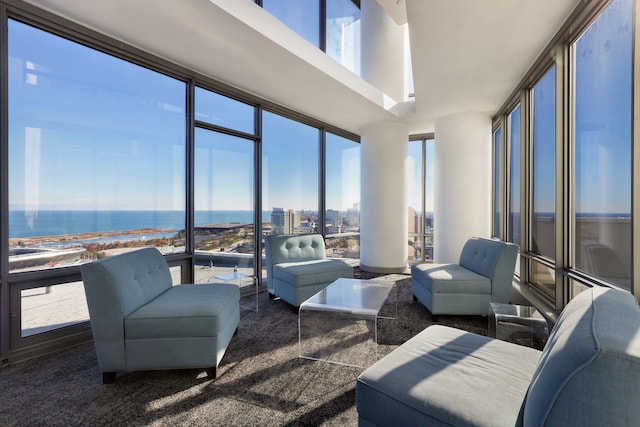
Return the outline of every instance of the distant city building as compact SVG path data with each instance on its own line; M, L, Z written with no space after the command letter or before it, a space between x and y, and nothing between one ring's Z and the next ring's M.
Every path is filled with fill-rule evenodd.
M340 215L338 211L332 209L326 210L325 218L326 234L339 234L341 231L341 226Z
M347 223L346 225L351 228L355 227L359 227L359 222L360 214L359 203L355 203L357 204L354 204L353 208L347 210L347 215L346 219Z
M409 242L408 255L409 259L422 260L424 255L424 260L433 260L433 213L429 211L426 215L416 211L413 207L408 207L408 226ZM420 228L424 225L424 229Z
M272 234L292 234L299 230L300 226L300 214L293 210L284 210L283 208L273 207L271 215L271 230Z
M433 214L432 212L428 213L427 212L426 221L425 219L426 228L429 229L433 229L434 225L434 221Z
M422 213L418 213L414 208L408 206L408 233L421 233L421 225L423 217Z

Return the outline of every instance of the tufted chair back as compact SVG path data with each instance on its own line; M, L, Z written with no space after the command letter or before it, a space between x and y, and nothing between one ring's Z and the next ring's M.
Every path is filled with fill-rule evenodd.
M511 284L514 272L516 259L518 251L518 246L512 243L505 242L483 238L474 237L468 240L463 247L459 261L459 265L478 274L489 278L492 283L492 297L491 302L508 303L510 298Z
M81 265L81 270L94 340L101 367L108 371L126 370L124 340L124 317L172 287L172 281L168 265L162 254L156 248L145 248L117 255Z
M265 238L265 252L266 260L268 289L272 292L273 288L272 279L272 272L273 266L282 263L304 262L309 261L326 259L326 252L324 239L322 235L318 234L303 234L301 235L270 235Z

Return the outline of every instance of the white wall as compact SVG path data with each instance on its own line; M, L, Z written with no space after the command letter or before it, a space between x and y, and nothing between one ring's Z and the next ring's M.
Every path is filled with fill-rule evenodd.
M377 123L362 128L361 139L361 207L360 216L361 236L360 261L362 269L378 272L400 272L406 268L408 252L407 238L408 222L407 204L406 165L408 150L408 126L403 123Z
M480 113L459 113L436 120L435 129L436 140L435 151L434 263L458 262L462 246L471 237L490 237L491 229L491 164L491 116Z

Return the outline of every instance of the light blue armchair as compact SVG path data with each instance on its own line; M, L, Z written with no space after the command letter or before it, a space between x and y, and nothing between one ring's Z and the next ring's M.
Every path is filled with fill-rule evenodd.
M322 235L316 234L304 234L302 235L273 235L265 237L265 248L268 292L271 298L279 297L296 308L303 302L339 278L353 278L353 267L341 260L327 259L324 239Z
M464 244L458 264L421 264L412 266L411 271L412 280L411 282L414 299L419 301L434 315L444 314L457 315L485 315L489 313L489 302L508 303L510 298L518 246L514 244L483 238L471 238Z
M215 378L216 370L239 323L239 287L229 284L186 284L173 286L169 268L162 254L156 248L145 248L82 265L81 269L97 357L104 384L115 381L117 373L126 371L201 368L206 369L209 378Z
M559 318L543 351L441 325L432 325L397 348L361 374L356 383L356 404L359 415L358 426L416 426L420 425L455 426L638 426L640 419L640 312L636 298L628 292L596 286L582 292L569 302Z

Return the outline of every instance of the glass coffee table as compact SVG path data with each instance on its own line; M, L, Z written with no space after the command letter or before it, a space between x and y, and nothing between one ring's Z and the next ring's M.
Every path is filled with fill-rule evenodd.
M548 324L546 320L534 307L530 306L516 305L497 303L490 303L489 332L490 336L506 341L539 349L543 349L549 336Z
M397 301L395 282L389 281L340 278L301 304L298 311L299 357L303 358L357 367L366 367L378 360L378 320L382 318L395 319L397 312Z

